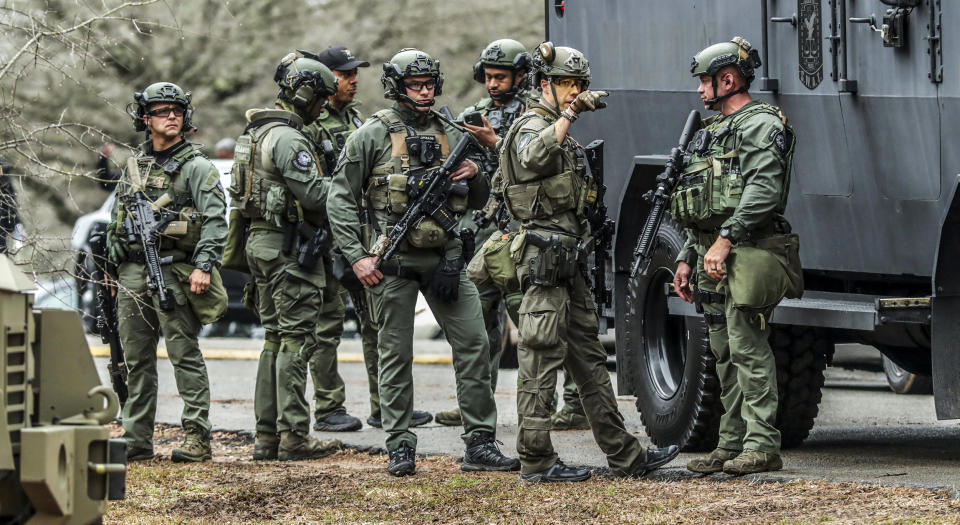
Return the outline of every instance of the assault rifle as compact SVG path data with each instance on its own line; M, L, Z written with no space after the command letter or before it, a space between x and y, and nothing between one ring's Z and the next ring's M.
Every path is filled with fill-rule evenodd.
M152 203L144 194L145 182L141 176L137 158L132 157L128 159L127 170L133 191L120 197L127 212L124 221L127 244L139 242L143 251L144 263L147 270L147 288L158 297L160 307L166 311L172 310L176 304L171 290L166 287L160 265L173 261L169 257L161 259L158 252L161 233L166 233L167 226L177 218L177 214L163 209L173 201L169 194L165 194Z
M604 183L603 152L604 140L593 140L585 149L587 161L593 178L597 188L595 202L586 209L587 219L591 228L591 233L594 243L594 265L591 270L593 284L592 289L599 312L603 312L605 306L612 306L611 293L606 286L606 265L612 245L612 238L615 226L615 222L607 216L607 208L604 201L606 187Z
M451 232L459 225L458 216L447 205L447 200L450 195L466 196L469 190L465 181L453 181L449 176L471 153L482 151L482 147L470 133L464 131L460 139L451 150L446 160L439 169L429 174L424 168L411 169L407 185L411 201L407 210L386 235L381 234L370 251L379 258L377 265L377 270L393 255L408 232L422 219L426 217L434 219L444 231Z
M108 369L113 389L117 395L122 407L128 398L127 375L127 369L118 330L118 316L116 306L116 298L112 296L106 282L107 275L116 275L115 265L109 261L106 245L106 225L101 223L96 225L89 239L93 264L93 270L90 278L95 288L95 294L98 311L97 322L98 332L103 343L109 345L110 353L110 361Z
M668 205L670 197L676 186L683 168L684 156L688 145L693 135L701 126L701 114L695 110L689 114L680 137L678 145L672 149L664 171L657 178L658 185L656 189L648 191L643 198L651 204L651 208L637 242L634 252L634 261L631 272L631 277L635 277L639 271L646 273L650 263L655 240Z

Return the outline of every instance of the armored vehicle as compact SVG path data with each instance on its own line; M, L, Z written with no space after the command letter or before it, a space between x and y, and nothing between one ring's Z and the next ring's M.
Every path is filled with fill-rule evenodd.
M751 88L753 96L782 108L798 138L787 217L800 237L806 291L802 299L784 301L774 313L771 341L777 357L780 398L778 421L785 446L797 446L807 435L817 414L824 371L837 343L855 342L870 345L907 372L932 377L938 419L960 418L960 273L955 270L960 250L960 148L950 147L960 134L960 35L948 28L960 26L960 3L936 0L546 0L547 39L583 50L591 63L593 87L609 91L609 109L585 116L574 128L580 140L606 140L607 204L617 224L609 282L615 293L614 306L603 313L616 328L619 393L635 395L646 429L656 444L680 443L689 449L708 449L716 444L718 419L722 409L704 322L691 306L670 293L675 256L683 241L675 225L665 223L658 236L654 259L648 272L631 278L632 252L649 207L641 196L653 187L691 109L703 110L689 66L694 52L741 34L759 50L763 63Z
M108 499L123 499L125 491L126 449L123 439L111 439L107 423L116 417L119 406L117 395L108 387L101 385L77 313L59 310L34 310L29 292L33 283L4 255L0 255L0 439L0 523L63 524L82 524L98 522L105 511Z

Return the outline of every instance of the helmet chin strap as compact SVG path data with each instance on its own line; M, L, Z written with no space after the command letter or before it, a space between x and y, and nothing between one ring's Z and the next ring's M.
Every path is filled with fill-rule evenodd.
M553 83L552 78L548 77L548 82L550 87L553 100L553 107L557 114L561 113L558 97Z
M419 102L414 100L408 96L404 94L398 94L398 100L401 101L406 102L416 107L427 108L432 107L436 102L435 98L427 102Z
M710 109L718 111L720 110L719 105L722 102L735 95L748 92L748 91L745 85L736 90L721 96L717 96L718 90L718 86L717 75L719 72L711 77L713 90L714 94L714 98L706 100L705 102Z

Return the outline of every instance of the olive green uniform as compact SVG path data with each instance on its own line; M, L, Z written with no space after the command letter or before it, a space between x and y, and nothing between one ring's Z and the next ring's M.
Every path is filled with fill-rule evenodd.
M517 310L522 296L518 291L501 290L490 280L476 282L481 301L490 348L491 378L491 387L496 390L499 366L503 348L504 327L501 312L504 308L516 326L519 321ZM478 112L485 116L500 139L504 137L513 121L524 112L528 103L535 101L535 97L527 92L522 92L503 105L498 107L491 97L485 97L473 105L466 108L457 118L462 119L467 113ZM497 231L497 226L493 221L484 228L479 228L472 217L469 215L464 217L461 226L474 232L478 248ZM578 392L570 374L565 373L563 402L572 410L578 413L583 413ZM513 218L507 228L511 231L518 231L520 224ZM556 395L552 405L556 410Z
M518 384L518 414L520 422L517 443L523 475L543 471L553 466L557 460L550 438L551 420L550 400L554 395L558 370L565 367L579 387L585 413L597 443L606 455L611 468L619 474L632 474L647 457L637 438L625 430L606 367L606 353L598 339L599 324L595 305L586 280L585 255L589 247L578 252L577 246L590 238L590 230L582 211L596 195L594 182L588 178L582 146L568 135L558 144L554 128L558 117L554 110L536 103L513 124L500 151L500 166L503 178L495 181L495 188L503 193L511 214L522 223L521 233L511 246L524 294L519 311ZM548 239L554 236L563 248L543 250L532 244L531 233ZM557 279L551 283L545 276L554 272L546 266L556 269ZM549 253L567 253L566 263Z
M305 437L309 432L309 406L304 397L307 364L315 353L331 343L320 335L318 320L336 319L344 309L338 292L327 288L328 262L324 259L310 270L298 264L296 250L284 254L284 235L291 222L303 219L315 226L325 225L325 203L330 180L321 176L312 143L300 130L303 121L295 113L282 110L249 110L247 114L248 130L238 141L235 166L252 166L254 183L248 204L234 203L251 220L244 253L257 290L259 316L266 333L264 348L260 357L255 390L256 431L271 434L292 432ZM243 175L235 180L247 180ZM336 374L335 368L327 377Z
M329 271L326 286L330 291L339 293L339 300L325 304L323 314L317 325L320 347L310 360L309 366L315 389L315 420L320 421L329 415L344 409L345 393L344 383L337 370L337 349L342 334L346 300L349 295ZM303 132L312 142L320 160L329 168L323 170L325 175L332 175L332 169L349 135L364 123L357 108L359 102L351 102L339 110L329 104L314 122L304 128ZM360 292L353 297L359 321L364 360L368 378L371 415L378 416L380 412L377 382L377 356L376 352L377 326L371 321L368 308L363 307L367 302Z
M704 130L713 137L702 150L689 156L682 176L671 199L671 215L687 231L687 240L678 258L697 269L695 291L697 303L702 306L708 325L711 348L717 360L717 372L721 385L721 399L725 412L720 422L719 448L730 450L752 450L778 455L780 448L780 432L774 427L778 404L775 359L768 342L770 314L785 294L795 296L799 293L786 268L795 268L794 274L799 272L798 243L782 213L786 206L794 142L793 132L775 107L754 100L730 115L718 115L704 121ZM704 271L703 257L717 239L720 228L729 228L733 247L725 263L726 276L716 282Z
M122 413L126 439L130 448L152 449L158 385L156 355L160 334L164 335L168 355L172 365L179 394L184 404L181 419L183 427L207 435L210 429L209 414L210 397L208 375L198 342L198 336L202 324L188 300L190 292L189 275L195 266L207 264L218 266L221 260L227 231L225 198L217 170L195 145L184 140L151 164L149 171L143 170L146 197L154 202L166 193L173 199L172 209L182 208L181 216L189 223L187 234L177 239L162 236L158 251L161 258L169 257L173 264L161 264L165 284L173 293L175 304L171 311L161 309L158 297L147 291L147 271L139 242L128 245L126 261L119 261L117 306L120 337L128 370L129 396ZM116 234L123 240L124 196L131 192L130 180L125 171L111 215ZM141 156L154 154L146 148Z
M395 103L392 108L377 113L348 138L336 170L328 201L329 217L336 242L351 264L369 255L378 230L385 233L409 203L406 187L408 169L420 166L419 156L408 154L403 140L409 136L435 136L444 158L459 137L459 131L442 123L433 113L422 114ZM460 242L438 232L432 219L407 234L396 256L385 262L403 270L404 276L385 270L383 281L367 289L372 316L380 328L378 343L381 412L388 450L394 451L404 444L416 449L416 435L408 430L413 404L413 325L417 295L422 285L416 278L431 274L446 259L461 257ZM427 293L427 301L452 347L458 399L464 420L464 441L470 444L479 432L496 433L496 407L491 389L488 351L479 299L475 285L460 271L458 297L455 301L442 301ZM448 204L459 212L483 206L489 194L489 184L485 176L479 174L468 181L468 195ZM370 207L376 224L360 223ZM443 160L439 158L427 167L434 170Z

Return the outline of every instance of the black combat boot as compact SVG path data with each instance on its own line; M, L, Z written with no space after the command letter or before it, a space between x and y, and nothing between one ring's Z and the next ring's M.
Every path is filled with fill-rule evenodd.
M662 448L656 448L652 447L647 449L643 460L633 465L630 475L634 477L640 477L670 462L679 454L680 450L678 446L674 445L670 445Z
M520 463L518 459L505 457L498 448L498 442L493 435L487 432L479 432L467 448L466 448L461 469L465 471L514 471L520 469Z
M355 431L360 429L362 425L361 421L357 418L348 414L343 408L329 415L322 419L318 419L315 423L313 428L318 431L339 432Z
M415 474L415 450L404 442L396 449L389 452L389 463L387 469L389 474L399 477Z
M555 464L549 468L543 471L520 475L521 481L534 482L576 482L583 481L591 477L591 473L589 469L566 466L562 461L557 460Z
M409 428L412 428L424 425L431 422L433 420L433 416L428 412L417 410L413 410L410 417ZM379 414L375 416L372 415L368 417L367 424L372 427L378 428L382 428L382 419Z

